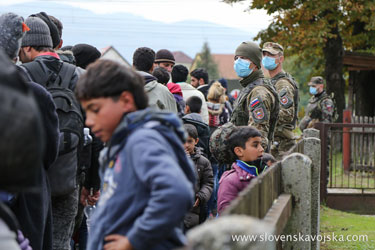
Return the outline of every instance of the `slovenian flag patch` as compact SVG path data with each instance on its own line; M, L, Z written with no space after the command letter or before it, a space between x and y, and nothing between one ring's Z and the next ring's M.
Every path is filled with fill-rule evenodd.
M250 104L252 108L256 106L256 105L260 103L258 99L259 98L255 98Z

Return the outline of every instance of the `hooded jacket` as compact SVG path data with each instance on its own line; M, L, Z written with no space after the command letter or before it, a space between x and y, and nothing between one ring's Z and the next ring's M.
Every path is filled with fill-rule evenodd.
M157 82L157 78L146 72L140 71L136 71L140 74L141 74L145 81L145 85L144 88L149 100L149 107L150 107L157 110L164 110L170 112L176 113L177 115L177 105L175 100L173 96L168 89L168 88L161 84Z
M92 219L92 224L89 237L88 250L103 249L104 237L110 234L119 234L127 237L134 249L172 249L183 245L185 241L181 226L185 214L193 206L193 184L195 180L195 176L191 160L189 160L183 149L184 131L181 122L175 114L169 113L156 112L150 109L146 109L126 114L111 137L103 164L102 173L103 189L98 205Z
M200 209L201 205L207 203L211 196L214 184L213 173L211 165L208 159L204 157L199 147L195 147L195 153L191 157L195 165L195 169L197 176L197 180L195 184L195 199L199 198L200 202L197 207L193 207L185 217L184 222L185 228L188 229L199 224L199 219Z
M238 162L233 163L231 170L224 172L219 182L218 196L217 205L219 215L237 196L243 190L249 185L251 180L257 177L259 172L259 174L262 172L268 167L264 163L260 161L260 166L256 166L251 165L252 170L253 174L250 173L241 168Z

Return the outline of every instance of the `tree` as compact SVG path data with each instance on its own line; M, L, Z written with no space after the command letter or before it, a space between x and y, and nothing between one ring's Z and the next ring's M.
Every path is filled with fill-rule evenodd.
M211 55L210 49L207 42L206 41L203 45L202 51L196 56L196 61L195 68L205 68L209 76L209 79L218 79L219 77L219 73L217 64L214 61Z
M274 41L284 45L288 54L296 54L300 55L301 60L312 61L314 57L322 58L323 64L314 71L322 75L323 71L327 82L327 93L335 92L334 93L339 115L339 121L342 121L342 111L345 107L345 82L343 79L343 66L342 61L344 50L353 50L360 47L374 48L375 42L374 36L375 32L375 2L362 0L332 0L328 1L308 0L253 0L248 9L265 9L269 15L273 14L273 20L267 29L261 31L255 39L260 40L262 44L267 41ZM353 33L357 22L362 24L362 31ZM241 0L224 0L224 2L231 3L243 1Z

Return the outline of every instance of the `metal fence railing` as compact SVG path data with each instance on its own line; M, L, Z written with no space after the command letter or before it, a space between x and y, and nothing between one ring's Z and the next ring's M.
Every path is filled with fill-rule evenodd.
M319 123L315 126L320 130L321 144L321 188L356 189L361 189L363 191L370 189L375 189L375 124L365 123Z

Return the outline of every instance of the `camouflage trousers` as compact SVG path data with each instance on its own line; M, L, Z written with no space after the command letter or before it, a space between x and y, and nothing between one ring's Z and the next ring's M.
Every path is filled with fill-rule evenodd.
M278 137L275 136L273 145L272 145L271 149L271 153L275 158L277 161L282 159L288 152L288 151L296 145L296 140L294 139L290 139Z
M78 185L77 188L71 193L67 195L55 197L52 197L52 206L53 228L53 250L69 250L71 249L70 245L71 239L73 233L75 221L75 217L77 213L78 207Z

